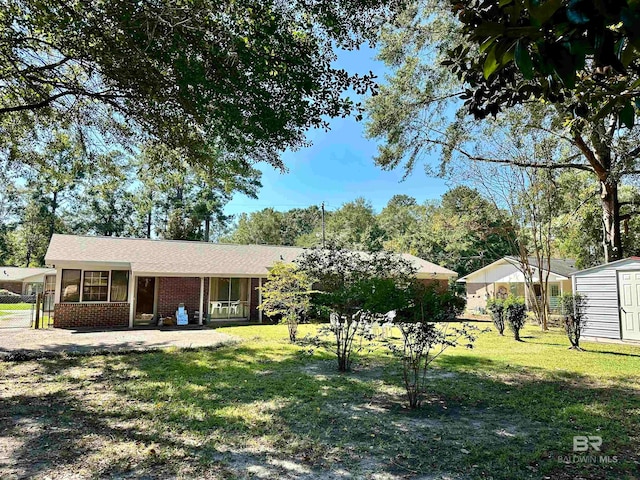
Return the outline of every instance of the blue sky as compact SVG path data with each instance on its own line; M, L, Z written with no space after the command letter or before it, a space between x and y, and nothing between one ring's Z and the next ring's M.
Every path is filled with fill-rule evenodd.
M418 167L406 180L402 181L404 170L384 171L374 165L373 159L376 153L376 142L364 138L364 123L348 118L331 120L331 130L327 132L316 130L309 133L308 138L314 143L310 147L294 152L286 152L282 158L290 171L282 173L267 165L261 165L263 187L255 200L239 194L226 206L225 213L232 214L255 211L270 207L280 210L319 204L324 201L329 210L334 210L361 195L371 201L376 211L381 209L394 194L405 194L413 196L420 202L440 197L447 189L444 180L427 177L422 168ZM376 51L366 48L358 51L341 53L337 64L351 73L367 73L372 70L382 81L385 71L384 64L374 59Z

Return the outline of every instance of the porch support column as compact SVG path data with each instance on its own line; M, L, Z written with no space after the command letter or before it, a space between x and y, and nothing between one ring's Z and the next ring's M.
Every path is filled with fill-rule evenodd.
M203 319L204 297L204 277L200 277L200 295L199 316L199 325L203 325Z
M258 289L259 296L259 300L258 301L260 306L262 303L262 285L263 281L262 277L259 277L259 291ZM259 324L263 322L263 314L262 309L258 309L259 320Z
M128 294L130 310L129 315L129 328L134 328L135 308L135 292L136 278L131 270L129 278L129 292Z

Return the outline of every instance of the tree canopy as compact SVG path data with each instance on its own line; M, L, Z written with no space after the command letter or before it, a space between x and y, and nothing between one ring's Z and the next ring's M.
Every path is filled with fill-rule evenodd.
M279 151L304 145L307 129L327 126L327 117L349 115L357 106L345 92L365 93L373 87L373 75L359 76L334 67L335 48L352 49L373 38L378 25L394 11L395 2L346 0L340 1L292 1L288 2L245 0L224 3L202 0L187 2L159 1L104 1L6 0L0 15L0 128L8 132L3 139L9 146L26 130L68 121L99 131L122 135L133 134L184 150L191 161L208 157L210 148L219 148L246 157L280 166Z
M380 57L392 71L388 81L368 103L370 115L368 130L369 136L383 140L376 161L383 168L395 168L402 165L409 171L420 161L425 162L428 173L442 176L451 175L450 166L457 161L501 164L554 170L571 169L590 172L599 182L604 259L609 262L625 255L623 223L638 213L634 206L619 200L619 189L640 171L639 128L634 124L637 68L635 34L629 30L636 20L627 17L623 23L611 23L617 18L635 13L636 7L625 8L626 2L616 2L610 10L607 2L555 1L535 2L526 0L445 2L436 0L412 2L397 20L386 25L381 36ZM618 56L617 64L608 52L613 48ZM553 153L547 155L538 145Z
M478 117L494 114L504 108L538 98L554 103L569 102L568 107L575 117L596 120L613 113L622 125L632 128L635 123L635 112L640 102L640 4L631 1L595 2L582 0L572 1L549 0L541 2L526 0L509 0L497 2L492 0L456 1L450 3L462 26L462 33L471 45L479 46L479 50L466 48L461 44L450 52L452 58L445 64L454 66L466 83L465 104L470 112Z

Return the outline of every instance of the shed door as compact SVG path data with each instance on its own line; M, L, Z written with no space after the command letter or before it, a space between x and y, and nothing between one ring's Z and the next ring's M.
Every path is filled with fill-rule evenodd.
M640 271L618 271L619 282L620 310L622 334L622 339L640 340Z

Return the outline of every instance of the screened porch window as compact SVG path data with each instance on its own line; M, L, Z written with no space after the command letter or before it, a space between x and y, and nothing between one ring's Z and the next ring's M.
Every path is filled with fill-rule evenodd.
M213 278L211 281L211 317L215 319L236 318L247 318L249 314L248 292L249 288L249 279L243 278Z
M111 272L111 287L110 302L127 302L128 298L129 271L119 271L115 270Z
M80 302L80 290L81 270L74 270L66 269L62 270L61 287L61 302Z

